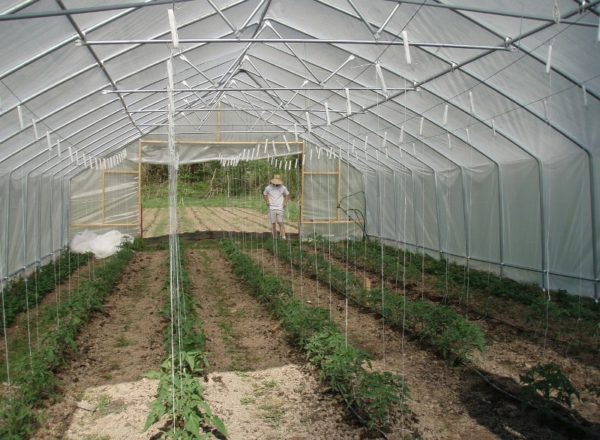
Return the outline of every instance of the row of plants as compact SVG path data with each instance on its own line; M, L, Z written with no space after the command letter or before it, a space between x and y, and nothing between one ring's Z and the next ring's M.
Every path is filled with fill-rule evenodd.
M81 254L73 253L67 248L62 251L59 258L37 268L27 277L21 277L17 278L10 283L5 290L4 295L4 324L7 328L12 324L18 315L24 311L30 309L43 299L46 295L54 290L57 285L67 280L72 273L81 266L87 263L92 254ZM3 335L3 328L0 328L0 335Z
M148 430L152 425L166 417L169 430L164 432L166 438L186 440L217 438L227 438L228 434L224 423L214 414L203 396L204 388L201 381L208 367L206 348L206 338L203 328L203 324L197 313L198 304L191 294L192 288L187 268L182 263L182 248L178 245L177 262L169 262L178 268L176 282L180 289L174 289L175 296L168 295L162 310L163 318L171 324L165 327L164 338L165 353L168 353L158 372L150 372L146 376L159 381L156 397L150 407L150 412L146 420L144 431ZM165 291L170 292L169 285L171 281L167 280Z
M275 318L281 320L282 326L296 345L305 351L309 361L319 369L321 382L342 396L351 412L371 431L383 431L389 427L392 414L402 411L407 411L406 402L409 395L409 390L404 377L385 372L372 372L368 354L349 345L326 311L321 308L306 306L304 302L295 297L289 283L276 276L264 274L261 268L248 255L244 253L231 241L225 241L222 248L226 257L231 262L235 275L242 280L259 301L267 307Z
M36 427L37 420L35 411L43 400L54 393L56 385L55 371L65 360L68 354L77 350L75 339L79 331L89 320L93 312L101 310L106 298L120 278L123 271L134 253L130 245L125 245L118 253L106 260L96 269L94 278L83 282L73 291L69 297L53 308L43 313L39 318L40 327L43 331L43 341L38 348L19 357L10 359L16 373L12 378L11 386L2 397L0 405L0 437L4 440L21 440L30 436Z
M369 289L352 273L332 264L320 254L305 251L299 243L287 246L277 246L277 242L265 240L265 246L277 257L298 267L302 267L303 272L308 275L330 285L332 289L361 306L369 309L383 316L388 323L397 327L406 329L423 342L435 348L438 354L452 364L467 363L471 360L474 352L485 352L485 336L481 328L445 306L434 304L424 300L412 300L383 288Z
M468 282L469 289L474 294L502 298L517 302L530 308L528 318L539 318L547 313L553 318L564 317L586 321L595 325L600 321L600 304L591 299L568 294L565 290L550 291L550 302L547 295L538 285L523 283L485 271L470 268L442 259L436 259L428 255L417 254L391 246L383 245L379 241L367 240L363 242L350 241L331 244L331 250L337 258L343 258L378 274L382 268L387 279L391 281L402 280L403 273L407 282L420 281L422 273L436 276L438 291L463 294ZM322 240L318 240L322 246L327 245Z
M316 243L319 250L326 252L343 261L350 262L373 273L381 273L381 264L383 263L385 278L392 282L402 280L403 262L408 262L406 274L408 282L415 281L420 275L415 269L425 262L425 266L430 274L440 275L440 265L446 263L437 261L427 255L423 261L421 255L412 254L408 252L404 255L404 251L385 246L383 248L383 260L381 243L375 242L350 242L334 243L319 239ZM523 403L547 410L557 410L556 404L571 408L573 403L573 399L579 399L579 393L568 377L557 364L549 363L534 366L519 376L522 388L519 397ZM456 272L465 268L449 263L450 268L449 273L457 280ZM475 285L481 287L481 279L477 278ZM507 285L518 284L514 281L507 280ZM480 277L482 271L474 271ZM416 264L409 263L416 260Z

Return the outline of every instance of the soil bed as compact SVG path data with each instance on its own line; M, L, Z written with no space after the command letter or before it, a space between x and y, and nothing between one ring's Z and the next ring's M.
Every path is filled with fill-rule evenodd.
M178 232L185 233L199 231L222 231L256 233L270 232L271 230L266 214L249 208L225 207L180 207L178 211L179 221ZM168 233L168 208L145 208L143 216L144 222L144 237L155 237L162 236ZM286 233L291 234L297 234L297 224L286 221Z
M556 432L546 426L546 422L538 420L525 410L521 410L516 404L488 386L474 373L466 368L453 368L408 337L403 337L402 332L387 328L380 318L353 305L346 306L345 300L333 292L329 294L329 287L305 276L300 279L298 271L291 271L289 265L276 260L269 252L252 250L253 258L261 263L266 270L291 279L294 290L310 304L330 308L333 320L344 330L347 315L349 341L373 355L374 367L405 375L412 397L409 406L417 418L417 431L426 439L489 439L494 438L563 439L570 438L569 433Z

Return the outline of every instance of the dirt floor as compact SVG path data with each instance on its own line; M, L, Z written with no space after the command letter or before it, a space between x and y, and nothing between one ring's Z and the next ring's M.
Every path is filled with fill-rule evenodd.
M232 440L297 439L331 438L336 439L358 439L363 437L363 429L353 423L340 399L325 392L318 383L317 374L288 342L277 322L272 320L262 305L243 289L218 249L214 246L206 248L198 247L185 253L194 293L202 307L200 312L208 339L208 350L211 367L205 384L205 398L215 413L226 423ZM61 397L48 402L43 412L44 422L33 438L37 439L94 440L122 439L127 440L150 439L160 431L159 423L146 432L142 430L157 388L157 381L143 378L143 374L151 370L157 370L164 355L162 347L163 322L159 313L165 294L163 288L167 273L166 251L137 253L128 267L122 280L109 298L105 310L94 317L77 338L79 350L58 373Z
M267 220L266 214L252 209L232 207L183 207L178 209L178 231L182 233L200 231L224 231L253 233L270 232L270 226ZM144 237L156 237L166 235L168 231L168 210L164 208L145 208L143 212L143 225ZM297 234L297 224L286 221L286 233Z
M413 340L409 334L403 335L401 330L392 330L378 317L346 302L324 285L304 276L300 277L298 272L276 260L271 254L261 251L253 251L253 257L264 266L265 270L276 273L291 280L296 294L312 305L318 305L330 310L332 317L344 332L346 328L350 342L371 354L376 368L405 375L412 395L409 405L417 420L417 430L425 439L560 439L575 438L571 432L539 418L489 386L469 368L451 368L429 350ZM520 367L534 364L540 351L538 346L519 339L515 335L498 332L488 339L489 352L475 364L491 376L508 382L518 380L517 373ZM569 361L566 365L567 374L577 370L590 373L589 367ZM593 402L585 413L593 420L598 416L597 405ZM599 373L594 368L592 379Z
M207 337L210 370L204 386L207 402L229 429L231 439L365 439L365 432L352 421L340 399L325 392L317 382L317 374L286 338L277 321L241 286L214 241L194 243L186 252L187 265ZM159 312L165 300L164 286L167 275L167 252L159 251L137 253L107 303L105 310L95 316L78 337L79 350L58 373L60 383L59 398L48 402L43 412L44 424L33 438L70 440L149 439L159 431L159 426L141 432L158 384L142 377L145 372L158 369L163 357L163 322ZM296 294L308 304L325 308L354 345L370 353L374 369L404 375L411 391L410 414L395 419L389 438L458 439L567 439L580 437L555 421L542 418L489 386L470 368L452 368L402 329L392 329L377 316L345 301L329 289L325 283L312 280L262 249L253 249L251 255L265 270L289 279ZM600 384L599 366L592 354L571 356L550 344L544 351L538 339L513 327L494 321L478 319L477 323L486 331L487 352L475 361L474 367L509 389L518 389L519 374L539 362L557 362L581 392L581 401L575 401L574 408L592 429L600 430L600 409L598 397L584 390L588 384ZM211 223L223 222L228 210L208 210L200 217ZM26 337L25 316L20 316L8 334L13 338ZM88 276L88 267L82 267L70 280L71 289ZM380 276L350 269L369 279L372 288L377 288ZM50 293L39 307L52 307L58 297L58 293ZM409 287L415 295L429 292L425 285ZM69 282L61 285L61 296L69 293ZM245 244L254 248L254 241Z
M44 412L45 423L33 438L40 439L83 439L107 428L111 430L111 438L121 438L118 425L104 425L104 421L99 418L89 420L82 426L78 424L78 418L72 419L77 405L103 408L96 415L107 413L124 413L130 403L126 393L117 398L106 393L92 397L87 390L94 387L121 384L141 379L144 373L158 369L163 358L162 337L163 332L160 311L165 298L163 288L167 269L165 252L135 254L122 279L109 297L102 313L97 314L77 337L78 350L58 373L61 399L50 403ZM130 423L124 419L123 424Z

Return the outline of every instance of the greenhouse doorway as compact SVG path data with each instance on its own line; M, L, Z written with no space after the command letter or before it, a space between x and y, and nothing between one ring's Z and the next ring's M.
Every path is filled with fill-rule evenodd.
M269 142L268 147L254 142L202 142L187 141L179 142L184 158L178 172L177 210L179 234L196 234L200 236L216 237L237 233L249 233L268 234L271 228L267 218L267 209L262 199L262 192L274 175L279 175L290 192L290 201L285 212L285 227L288 234L297 235L299 230L302 200L302 172L303 142ZM141 141L139 151L141 156L140 165L141 206L140 215L141 235L145 238L165 236L169 233L168 168L162 155L157 154L157 146L166 150L166 142Z

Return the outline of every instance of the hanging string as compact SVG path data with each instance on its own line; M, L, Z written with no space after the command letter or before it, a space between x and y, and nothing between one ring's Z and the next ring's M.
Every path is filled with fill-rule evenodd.
M407 253L406 244L405 245L403 251L402 291L403 299L402 315L401 338L401 364L402 384L404 388L406 386L404 382L406 377L405 372L406 363L405 348L406 308L407 299L406 286L406 271L407 263L406 259ZM407 187L406 182L402 182L402 192L404 197L403 212L403 236L405 243L406 241L407 209ZM401 418L401 425L404 426L405 411L402 411ZM406 93L405 95L405 106L406 104Z
M60 319L59 315L60 299L60 285L58 282L57 268L57 264L54 251L52 253L52 257L53 273L55 290L56 306L56 325L57 331L60 327Z
M170 341L171 359L172 393L171 397L173 413L173 420L176 420L176 400L175 385L176 387L175 373L176 369L175 364L175 332L180 333L178 308L179 304L179 265L177 238L177 231L178 227L177 218L177 189L178 167L175 146L175 128L174 117L175 107L173 93L173 68L172 63L174 50L172 51L171 56L167 61L168 85L167 90L168 106L168 160L169 220L169 280L170 310L171 326L170 330L171 336ZM173 424L173 432L176 433L176 424ZM183 366L183 361L178 364Z
M383 228L383 224L382 201L384 197L385 185L383 185L383 188L379 188L378 195L379 231L380 257L380 271L381 275L380 284L381 315L382 359L384 367L386 363L386 355L385 336L386 332L385 323L385 303L384 280L384 248L383 237L384 233ZM376 105L375 112L377 116L377 130L379 133L381 118L380 120L379 94L376 94ZM379 78L381 82L381 86L384 87L384 81L382 76L376 74L375 79L375 84L377 84ZM403 31L403 36L405 39L405 48L408 49L406 31ZM382 148L385 148L386 135L384 133ZM407 61L410 65L410 54L407 50L408 57ZM378 155L376 160L379 160ZM377 74L378 69L376 69Z
M398 198L395 192L398 184L396 181L396 172L393 172L393 183L394 193L393 195L394 199L393 203L394 209L394 236L396 243L395 257L395 261L394 288L398 290L399 284L400 262L401 242L398 231L398 223L404 220L398 218ZM398 188L400 190L404 189Z
M34 272L35 308L34 312L35 314L36 346L36 349L39 349L40 345L39 320L39 311L38 304L39 306L38 281L38 275L40 268L40 260L37 260L36 267ZM70 263L70 257L69 260Z
M264 277L265 271L265 251L264 249L265 237L272 236L272 227L268 216L269 208L267 208L267 234L261 234L260 241L260 258L262 273ZM262 193L264 182L268 180L273 173L272 163L267 160L266 175L261 172L260 162L257 163L258 168L257 177L257 185ZM259 245L257 239L257 247Z
M348 256L349 248L349 231L350 221L349 217L346 221L346 259L345 282L345 292L348 292L349 270L349 260ZM345 345L348 345L349 315L349 301L347 293L344 299L344 327ZM346 199L349 204L350 188L350 151L348 148L347 162L345 165L347 169L346 192ZM346 138L348 144L350 137L349 130L349 116L346 120ZM341 148L340 146L340 160L341 158Z
M11 380L11 376L10 365L8 340L6 320L5 299L5 285L7 284L7 280L0 280L0 294L2 302L2 312L3 334L4 340L5 358L6 374L7 380L6 382L8 387L9 393L11 390L12 383Z
M327 236L328 250L328 261L331 261L331 225L333 212L329 211L331 208L331 191L330 187L331 175L326 175L327 183L327 204L329 213L328 218L327 224L328 232ZM332 318L332 286L331 288L332 281L331 268L331 264L328 264L328 280L329 290L328 294L329 310L329 315L330 321ZM328 165L326 169L329 171L331 166L334 163L330 160L325 161ZM339 180L339 173L337 176ZM338 169L339 172L339 166ZM337 214L337 208L336 211Z
M425 282L424 278L425 264L425 175L423 175L423 181L421 185L421 194L422 212L421 223L422 227L421 240L421 299L424 299L424 292ZM421 154L424 154L424 143L422 138L421 141ZM414 149L414 143L413 146Z
M384 253L383 230L383 216L381 210L382 201L384 198L385 184L380 190L378 200L379 205L380 227L380 283L381 305L382 337L382 357L384 368L386 363L386 355L385 336L386 332L385 323L385 303L384 280Z
M545 289L544 293L546 294L545 315L545 320L543 340L543 353L546 354L547 339L549 330L549 311L551 299L550 279L549 275L550 261L550 254L549 250L550 246L550 232L549 228L550 222L550 209L546 208L547 216L545 235L546 247L546 258ZM547 77L548 99L551 99L552 89L552 79L553 75L550 73ZM546 200L549 202L552 200L551 195L551 191L552 185L547 185L548 196ZM552 167L548 167L548 176L546 181L551 182L550 174ZM550 125L550 115L547 115L545 121L547 125Z
M299 190L301 191L301 195L298 202L299 202L298 210L299 212L299 227L298 231L299 237L299 246L301 250L302 246L302 229L303 227L302 218L304 211L304 178L301 176L304 176L305 157L304 146L303 147L301 157L302 159L299 165L298 171ZM300 280L300 295L302 299L304 299L303 286L304 288L303 275L303 252L299 252L300 270L299 274Z
M314 204L315 198L315 176L314 171L316 168L312 160L313 147L311 143L310 147L309 162L311 166L311 172L312 170L311 179L311 185L312 199ZM315 219L314 210L313 206L313 244L314 248L313 251L316 256L317 253L317 236ZM320 286L319 279L320 278L316 277L317 303L317 307L320 307ZM315 273L318 274L318 263L315 257Z
M279 247L279 242L277 239L277 234L276 225L275 227L275 231L273 236L274 246L276 256L275 261L275 269L277 274L279 275L279 250L278 245ZM275 169L274 172L278 166L278 161L276 158L274 164Z
M28 199L28 183L24 168L21 168L22 173L21 174L22 183L21 206L22 211L21 215L22 225L22 262L25 266L27 260L27 226L26 221L27 213L26 202ZM26 268L24 265L23 270L23 278L25 291L26 307L26 323L28 346L29 363L32 374L33 374L33 357L31 335L30 315L29 304L29 280L26 272ZM25 160L24 150L20 156ZM20 115L21 123L22 121L22 115Z
M291 257L292 255L291 225L286 225L286 235L288 247L288 251L290 266L290 279L292 290L294 292L294 278L295 280L293 262ZM286 171L286 181L289 185L288 192L292 186L292 179L293 173L290 166L288 166L285 171ZM290 215L289 210L291 209L290 205L291 199L291 192L289 196L288 206L284 210L284 223L290 219ZM290 150L287 140L285 140L288 151ZM287 230L289 226L290 230ZM288 163L286 159L286 164Z
M470 284L470 267L471 245L472 204L473 184L473 151L474 149L470 142L469 130L467 134L469 153L469 168L471 171L469 174L469 194L467 218L468 222L467 235L468 233L467 241L468 245L467 252L466 277L466 302L465 317L468 321L469 315Z
M23 277L25 290L26 308L26 325L27 329L28 351L30 368L33 375L33 357L31 335L29 300L29 278L25 271L25 267L23 267ZM27 182L24 172L22 177L23 181L23 193L21 198L23 211L22 214L22 223L23 241L22 245L23 253L23 262L25 262L27 257L26 254L27 244L26 235L26 223L25 219L26 215L26 210L25 201L28 199Z

